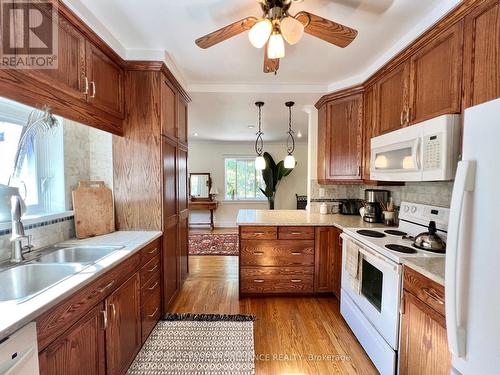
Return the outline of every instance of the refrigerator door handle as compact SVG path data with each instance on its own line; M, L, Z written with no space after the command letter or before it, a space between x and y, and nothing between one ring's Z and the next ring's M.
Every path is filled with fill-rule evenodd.
M465 327L461 326L457 312L460 305L460 300L459 295L460 291L457 287L457 280L461 280L458 274L458 267L460 263L461 252L460 239L463 205L465 193L474 190L474 186L476 165L475 161L461 161L458 164L453 191L450 212L450 220L448 229L448 240L446 256L445 301L447 332L450 351L459 358L464 357L466 348L466 332Z

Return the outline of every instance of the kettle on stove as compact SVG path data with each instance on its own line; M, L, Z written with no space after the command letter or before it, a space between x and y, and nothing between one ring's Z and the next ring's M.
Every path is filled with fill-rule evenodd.
M428 232L421 233L415 237L413 245L419 249L439 253L445 253L446 249L446 244L440 236L436 234L437 230L435 221L430 221L428 228Z

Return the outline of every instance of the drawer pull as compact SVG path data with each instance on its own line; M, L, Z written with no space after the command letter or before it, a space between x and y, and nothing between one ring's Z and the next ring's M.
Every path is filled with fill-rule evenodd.
M114 285L115 281L116 280L112 280L111 282L104 287L99 289L96 290L100 293L103 293Z
M157 252L158 250L158 249L156 246L154 249L148 252L148 254L153 254Z
M422 290L428 297L432 299L439 304L443 306L444 302L434 291L429 289L430 288L422 288Z
M259 256L264 255L264 252L260 251L261 252L253 252L254 255L258 255Z
M156 283L147 289L149 290L154 290L158 285L159 283L157 282L159 281L155 282Z
M148 271L149 273L153 272L158 268L158 264L155 264L154 267L153 267L149 270Z
M148 318L153 318L156 314L158 312L159 308L157 307L152 314L147 315Z
M253 232L254 235L263 235L266 233L264 232Z
M302 255L302 252L292 252L291 254L295 256Z
M253 281L256 283L264 283L264 280L262 279L254 279Z
M300 283L303 281L300 279L292 279L291 282L294 283Z
M300 232L292 232L289 234L294 235L300 235L304 233Z

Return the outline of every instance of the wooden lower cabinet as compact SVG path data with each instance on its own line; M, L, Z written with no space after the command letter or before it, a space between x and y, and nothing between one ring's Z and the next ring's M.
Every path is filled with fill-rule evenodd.
M341 230L335 227L316 227L315 254L314 289L315 293L334 293L340 299L340 281L341 265L342 249L340 243L340 238Z
M405 268L404 275L403 307L401 324L400 345L399 374L404 375L449 375L451 370L451 355L448 348L446 326L444 311L444 301L442 302L441 292L444 292L444 288L412 270ZM414 294L416 290L427 297L420 299ZM440 308L436 309L426 301L431 301Z
M139 291L140 287L139 280L139 275L135 274L112 294L105 300L105 310L107 315L106 340L106 366L108 375L125 373L141 346L141 333L140 300Z
M76 323L62 336L57 339L39 354L40 374L64 375L69 374L79 375L98 374L105 374L105 353L103 321L104 308L103 303L100 303Z

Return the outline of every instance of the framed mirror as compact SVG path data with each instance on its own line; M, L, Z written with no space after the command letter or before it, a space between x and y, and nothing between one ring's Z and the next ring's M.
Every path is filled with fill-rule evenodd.
M211 181L210 173L190 173L189 177L190 197L191 201L210 201L210 197Z

